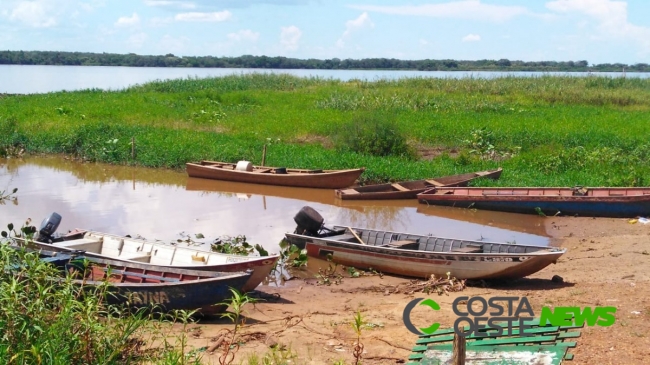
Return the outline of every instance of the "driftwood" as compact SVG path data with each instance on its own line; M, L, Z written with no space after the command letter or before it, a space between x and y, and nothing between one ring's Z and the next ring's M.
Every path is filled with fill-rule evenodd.
M392 287L387 287L384 293L387 295L401 293L409 295L418 292L429 294L430 293L437 293L438 295L447 294L450 292L455 292L462 291L466 287L465 280L460 280L452 277L448 274L446 278L440 277L433 275L427 281L417 280L411 280L410 282Z

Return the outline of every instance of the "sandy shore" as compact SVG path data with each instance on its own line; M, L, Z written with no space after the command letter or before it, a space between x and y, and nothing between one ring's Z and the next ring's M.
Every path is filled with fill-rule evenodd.
M340 360L348 364L354 363L353 350L356 339L351 324L358 309L368 324L363 330L361 342L364 346L363 364L392 364L405 362L418 337L406 329L402 321L403 308L412 298L431 297L441 305L441 311L413 311L412 318L415 323L433 323L432 318L444 327L451 327L456 318L450 305L457 296L527 296L536 314L545 306L613 306L617 308L616 323L609 327L584 327L576 348L568 350L576 356L571 364L642 364L650 362L650 224L631 224L628 219L548 217L546 227L554 245L568 248L568 252L557 263L527 278L506 284L468 287L462 291L439 296L435 294L388 294L386 288L411 282L407 279L388 276L366 276L351 278L345 275L340 284L319 285L312 272L304 274L305 278L292 280L281 286L260 286L255 294L265 300L246 309L246 323L240 330L242 341L234 362L246 364L253 353L261 357L270 352L269 345L276 343L294 355L293 364L332 364ZM227 320L212 320L189 325L190 345L196 348L210 347L221 330L233 327ZM219 364L218 353L203 352L205 364ZM551 282L553 275L562 276L564 283Z

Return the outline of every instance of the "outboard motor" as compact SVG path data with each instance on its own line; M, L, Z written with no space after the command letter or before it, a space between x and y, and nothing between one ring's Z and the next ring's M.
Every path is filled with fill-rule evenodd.
M294 233L298 234L311 236L318 237L322 228L323 228L324 218L314 209L308 206L304 206L294 217L294 221L296 222L297 226Z
M47 217L43 220L39 229L38 234L38 241L46 243L52 243L55 239L53 236L57 229L62 219L61 215L55 212L53 212Z

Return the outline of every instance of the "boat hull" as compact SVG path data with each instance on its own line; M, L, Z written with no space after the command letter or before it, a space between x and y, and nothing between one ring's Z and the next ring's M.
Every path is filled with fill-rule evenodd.
M35 249L68 253L72 253L80 250L84 252L84 256L101 259L112 260L133 264L157 266L163 266L176 269L182 269L212 272L239 272L251 270L252 272L241 291L247 292L255 289L261 282L265 280L279 259L279 255L256 257L233 255L228 255L187 248L182 248L160 243L151 243L147 241L89 231L82 233L71 236L86 235L108 237L113 239L130 240L144 248L141 257L146 258L148 262L129 258L136 257L125 252L124 247L120 250L107 250L101 251L92 246L96 242L90 242L86 239L71 239L51 244L35 241L29 241L28 246ZM163 257L173 256L175 260L160 264L153 264L157 254ZM220 263L212 264L211 255L220 258ZM192 256L206 258L199 260L193 259ZM168 252L169 249L176 249L172 253ZM186 255L185 259L180 255ZM163 248L158 249L162 244Z
M428 278L432 275L445 277L447 273L459 279L513 279L528 276L557 261L567 250L544 247L462 240L352 228L365 243L363 244L343 236L321 237L314 237L290 233L285 234L287 241L300 247L305 247L309 256L327 258L338 264L364 269L371 269L395 275L422 278ZM410 249L390 247L390 242L410 242L417 246ZM482 252L470 252L472 247L480 247Z
M499 179L502 172L501 167L500 169L479 172L448 176L424 180L416 180L403 182L371 185L346 189L338 189L335 193L337 198L344 200L388 200L411 199L416 199L417 195L435 186L454 187L467 186L473 179L482 178Z
M344 188L353 185L363 172L363 168L358 169L340 170L313 170L291 169L286 169L286 173L274 173L277 168L267 167L253 166L253 171L244 171L236 170L232 164L209 161L203 161L200 163L186 163L186 171L190 177L260 184L313 188L332 189Z
M572 215L598 217L616 217L620 218L644 216L650 213L650 188L592 188L588 190L594 195L584 196L571 195L574 189L569 188L555 189L545 188L537 190L523 188L494 190L477 188L451 189L444 188L431 192L427 191L418 195L418 201L425 204L449 206L530 214L560 215ZM543 194L553 191L554 195L524 195L525 191L539 191ZM514 192L509 195L500 195L502 192Z
M176 310L198 310L203 316L224 312L228 306L222 304L232 297L231 288L242 291L245 284L249 279L251 272L210 272L172 268L152 265L140 264L82 256L89 264L78 269L85 274L85 279L75 279L76 283L87 289L96 287L103 284L104 280L110 283L108 289L110 294L106 295L105 300L106 304L123 305L133 309L143 308L165 312ZM62 274L67 275L71 273L70 268L77 265L70 263L71 255L57 253L40 251L42 256L48 256L56 260L50 262L63 269Z

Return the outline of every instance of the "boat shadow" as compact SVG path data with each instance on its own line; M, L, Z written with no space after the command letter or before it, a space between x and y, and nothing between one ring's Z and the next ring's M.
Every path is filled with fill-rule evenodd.
M521 279L500 280L496 279L490 280L467 280L465 285L472 287L480 287L493 289L516 290L555 290L575 286L575 283L567 282L563 280L557 280L537 278L519 278Z

